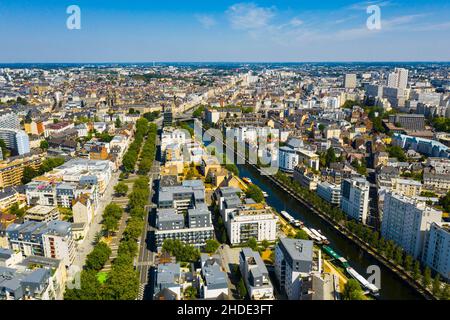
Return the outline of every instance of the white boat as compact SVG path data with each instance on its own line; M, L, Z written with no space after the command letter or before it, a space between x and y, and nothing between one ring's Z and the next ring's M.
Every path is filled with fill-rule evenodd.
M262 191L262 193L265 198L269 197L268 193L264 191Z
M291 223L295 220L294 219L289 213L285 211L281 211L280 214L290 223Z
M373 284L369 282L355 270L351 267L349 267L345 269L349 274L359 282L360 282L363 287L369 290L372 294L376 294L379 292L379 288L377 287Z
M320 242L321 239L314 234L309 228L305 227L303 227L302 230L306 232L306 233L309 237L310 238L315 241Z
M285 211L280 211L281 215L293 226L299 228L300 228L304 225L303 224L300 220L296 219L293 218L289 213Z
M321 240L319 241L325 244L328 244L329 242L327 238L321 234L318 230L314 229L311 228L311 232L319 239Z
M300 220L295 219L293 222L294 227L301 228L303 224Z

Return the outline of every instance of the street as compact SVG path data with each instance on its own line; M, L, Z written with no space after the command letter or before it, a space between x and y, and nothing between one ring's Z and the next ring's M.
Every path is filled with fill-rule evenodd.
M83 268L87 255L91 252L94 246L94 241L96 234L102 230L102 214L106 206L111 203L113 197L114 191L114 187L118 182L120 171L118 171L113 173L113 174L106 190L103 196L99 201L99 205L96 209L94 218L89 229L85 238L84 238L82 243L78 243L76 251L73 265L81 269Z

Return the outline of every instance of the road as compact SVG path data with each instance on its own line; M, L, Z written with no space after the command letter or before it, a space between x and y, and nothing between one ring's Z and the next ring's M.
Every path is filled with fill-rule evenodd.
M137 269L139 273L140 287L138 300L149 299L148 294L151 290L149 290L149 272L154 263L155 252L152 251L152 245L150 241L151 213L156 207L156 203L153 203L154 191L154 182L159 179L160 169L161 163L157 160L155 160L149 174L149 184L150 192L148 201L149 205L146 206L146 212L144 230L141 237L139 245L139 255L137 265ZM158 147L160 144L159 136L157 136L156 146Z
M219 247L217 254L218 253L221 258L222 266L227 274L228 275L227 280L229 292L229 296L230 300L234 300L238 298L239 298L239 296L236 287L233 283L234 282L235 282L234 276L231 270L230 266L233 265L239 265L239 261L236 261L236 258L232 256L233 254L230 247L226 244Z
M118 171L113 173L112 177L104 194L100 200L95 212L95 216L91 225L83 242L78 244L76 250L75 257L73 265L81 269L83 268L87 256L92 250L94 246L94 240L97 233L101 231L102 227L101 223L102 221L102 214L106 206L111 203L114 193L114 187L118 182L120 171Z

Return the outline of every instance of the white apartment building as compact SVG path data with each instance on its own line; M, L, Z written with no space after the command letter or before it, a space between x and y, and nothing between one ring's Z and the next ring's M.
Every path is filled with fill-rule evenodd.
M369 207L369 185L368 181L364 178L352 178L343 180L341 186L341 201L340 206L343 211L351 218L359 221L363 223L366 223Z
M309 240L305 240L282 238L275 248L275 273L280 285L281 290L285 292L289 300L299 300L303 294L305 289L304 283L308 281L308 278L313 270L313 241Z
M270 280L268 271L261 257L258 252L256 252L249 248L243 248L239 255L239 264L241 273L249 295L252 300L274 300L273 286Z
M432 223L429 230L426 241L423 255L422 262L429 267L440 274L446 281L450 281L450 225L442 223Z
M395 68L394 72L390 73L388 77L388 87L396 88L405 90L407 86L408 80L408 70L403 68Z
M42 235L42 239L44 252L44 256L47 257L61 260L66 267L70 267L74 261L75 255L75 243L73 237L71 228L71 224L60 221L53 221L48 224L48 231Z
M110 160L94 160L78 158L70 160L46 174L47 177L52 178L62 178L63 181L68 182L76 182L82 185L97 185L99 194L103 195L107 188L111 179L114 165Z
M344 87L348 89L356 88L357 84L357 78L356 74L346 74L345 76L344 83Z
M275 241L277 237L277 223L278 219L277 216L272 213L270 209L264 208L262 204L256 204L249 206L240 206L229 214L226 225L231 245L244 243L251 238L255 238L259 242L264 240L271 241Z
M285 146L281 147L280 147L278 154L279 154L279 166L280 170L287 172L293 172L295 167L298 165L299 161L299 156L295 150L289 147Z
M322 182L317 185L317 189L316 191L319 196L326 201L331 204L339 206L341 201L341 187L342 186L333 184L326 182Z
M185 131L180 129L176 129L171 127L167 128L164 128L164 130L161 135L161 151L163 155L165 151L167 146L173 144L177 144L181 145L185 143L186 143L187 136Z
M394 193L389 192L385 195L382 221L381 226L381 235L387 240L391 240L404 249L404 251L412 256L416 259L421 257L426 235L430 228L431 224L440 222L442 217L442 212L434 209L421 202L409 197Z
M397 193L410 197L419 196L422 190L422 183L418 181L411 179L407 179L395 178L393 179L392 180L392 190Z

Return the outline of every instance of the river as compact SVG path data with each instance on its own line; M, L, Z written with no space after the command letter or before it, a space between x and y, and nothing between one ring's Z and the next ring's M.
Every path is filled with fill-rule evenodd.
M319 230L327 237L330 242L330 246L339 254L346 258L354 269L367 279L367 268L372 265L378 265L381 272L381 281L379 299L384 300L421 300L424 298L407 284L398 276L392 271L381 264L369 254L331 228L321 218L273 184L270 180L260 175L255 168L249 165L237 165L239 170L239 177L248 177L264 191L268 193L267 203L279 212L285 210L295 218L304 222L305 226L314 228ZM188 122L189 126L193 128L193 122ZM203 141L205 145L209 145L210 142Z
M422 299L421 295L404 283L401 278L396 275L389 269L378 263L378 261L358 247L354 243L338 234L335 230L331 228L315 214L310 210L281 190L270 181L262 176L252 167L248 165L238 165L240 177L249 177L253 183L259 186L262 190L267 192L269 196L266 200L268 204L274 208L279 212L283 210L287 211L295 218L299 219L304 222L306 226L321 230L331 243L330 246L338 253L347 259L352 267L359 273L367 278L369 276L366 271L368 266L373 265L379 265L381 272L381 288L379 298L382 300L415 300Z

